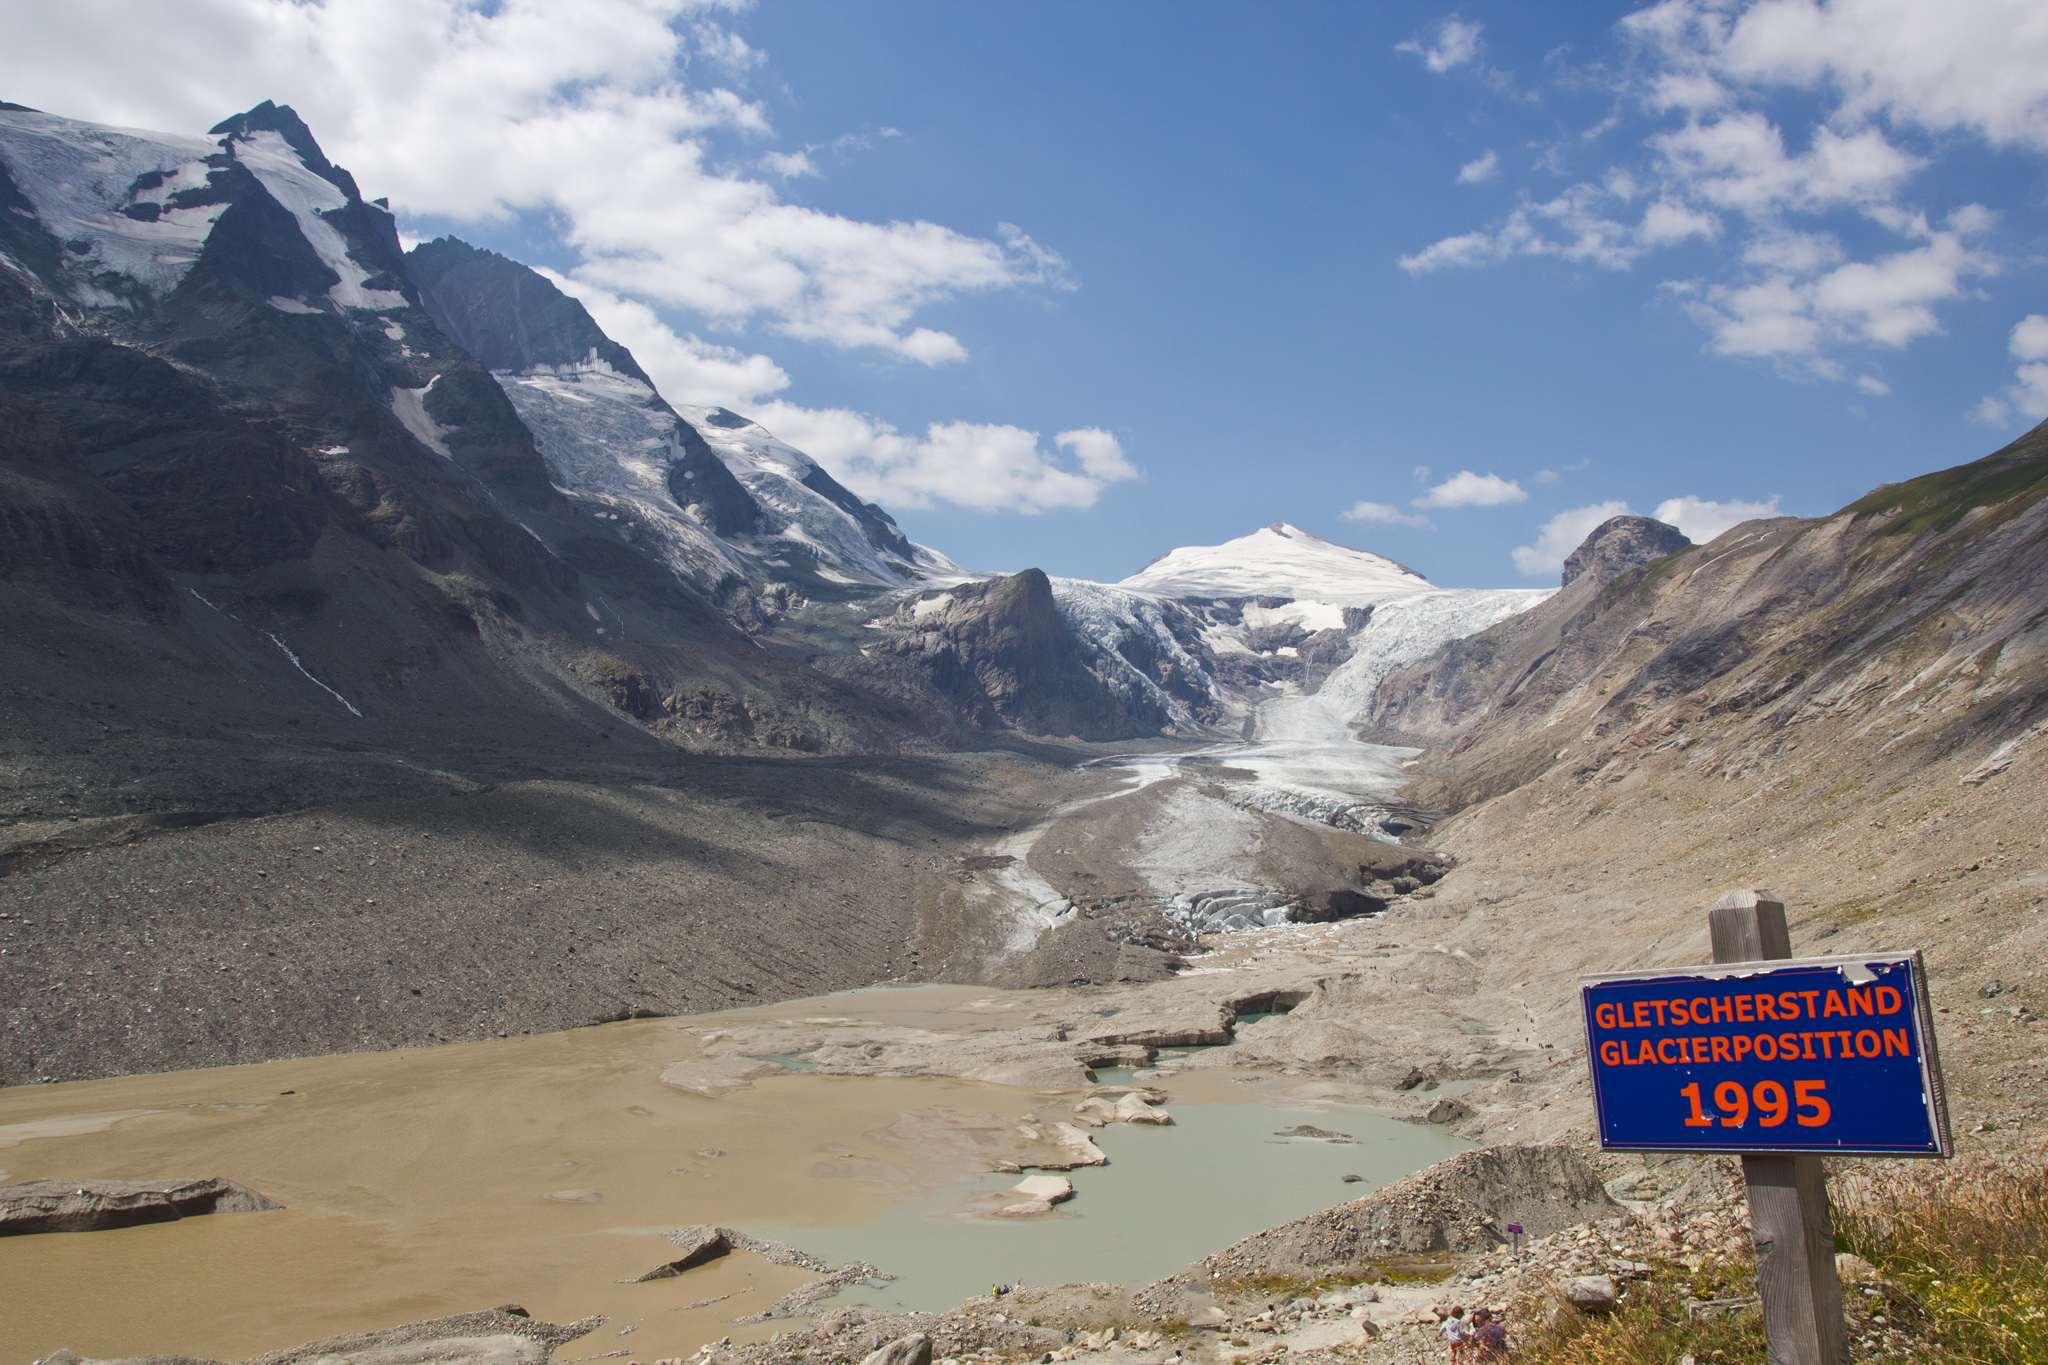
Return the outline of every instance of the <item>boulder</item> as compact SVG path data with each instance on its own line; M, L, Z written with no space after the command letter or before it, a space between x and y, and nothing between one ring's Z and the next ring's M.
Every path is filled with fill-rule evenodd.
M168 1221L211 1213L278 1210L284 1206L236 1182L217 1178L142 1181L94 1180L41 1180L0 1187L0 1235L92 1231Z
M1434 1125L1446 1125L1461 1122L1473 1116L1474 1110L1456 1098L1444 1097L1437 1099L1421 1117L1421 1122Z
M1587 1313L1604 1313L1613 1309L1619 1299L1619 1291L1613 1278L1605 1275L1571 1277L1558 1285L1560 1295L1575 1308Z
M709 1225L693 1225L673 1230L666 1235L681 1251L681 1255L623 1283L640 1283L678 1276L686 1271L728 1254L733 1249L724 1229Z
M1108 1158L1084 1130L1070 1123L1055 1123L1054 1127L1056 1139L1062 1150L1058 1163L1036 1162L1032 1164L1051 1169L1071 1169L1078 1166L1107 1165Z
M1875 1266L1864 1258L1852 1253L1838 1253L1835 1258L1838 1280L1844 1284L1860 1284L1878 1279L1878 1272Z
M931 1336L919 1333L895 1339L864 1357L861 1365L931 1365L933 1354Z

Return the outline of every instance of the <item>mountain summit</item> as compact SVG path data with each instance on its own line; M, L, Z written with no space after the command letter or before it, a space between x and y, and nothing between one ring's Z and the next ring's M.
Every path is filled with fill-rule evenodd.
M1281 521L1217 546L1183 547L1167 552L1116 585L1122 588L1175 598L1208 597L1223 599L1268 596L1310 598L1342 606L1363 606L1407 593L1435 591L1423 576L1381 555L1337 545Z

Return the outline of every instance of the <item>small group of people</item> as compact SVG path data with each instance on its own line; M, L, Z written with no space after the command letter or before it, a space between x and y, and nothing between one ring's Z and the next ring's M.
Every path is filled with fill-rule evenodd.
M1474 1309L1468 1321L1463 1305L1452 1307L1440 1327L1440 1334L1448 1344L1450 1360L1456 1365L1469 1359L1498 1360L1508 1353L1507 1329L1497 1315L1484 1308Z

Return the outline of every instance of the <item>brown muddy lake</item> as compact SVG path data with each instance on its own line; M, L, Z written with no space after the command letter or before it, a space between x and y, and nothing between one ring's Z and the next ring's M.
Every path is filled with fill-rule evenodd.
M683 1027L837 1016L927 1028L1017 1026L1049 997L967 987L878 988L691 1019L640 1020L539 1036L0 1090L0 1163L8 1179L227 1176L286 1205L281 1212L215 1215L110 1231L0 1238L0 1365L22 1365L64 1346L91 1358L166 1352L225 1362L323 1337L513 1302L553 1322L604 1314L606 1325L557 1351L558 1361L683 1357L707 1340L763 1338L797 1323L734 1324L812 1277L742 1252L666 1281L619 1284L668 1258L664 1228L714 1222L779 1239L836 1262L866 1259L899 1278L852 1289L836 1301L941 1309L996 1282L1150 1281L1256 1230L1356 1196L1466 1146L1442 1133L1354 1104L1343 1086L1210 1067L1160 1080L1178 1122L1155 1130L1115 1124L1094 1133L1111 1164L1072 1173L1078 1197L1049 1219L997 1222L960 1216L963 1200L1017 1178L985 1175L957 1147L923 1141L916 1117L946 1111L1015 1118L1047 1107L1049 1093L953 1080L775 1075L714 1101L659 1084L664 1064L696 1053ZM1277 1136L1301 1122L1353 1136L1351 1144Z

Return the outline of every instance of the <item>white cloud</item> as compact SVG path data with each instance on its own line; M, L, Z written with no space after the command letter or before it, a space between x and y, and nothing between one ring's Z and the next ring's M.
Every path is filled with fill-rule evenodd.
M1474 506L1495 506L1525 501L1528 495L1515 481L1503 479L1491 473L1481 475L1465 469L1428 490L1424 495L1411 500L1412 505L1420 507L1451 508Z
M922 437L905 434L886 421L846 409L811 409L775 400L750 413L780 437L808 453L859 496L894 507L929 508L942 502L975 510L1034 513L1092 507L1105 486L1141 476L1112 434L1092 427L1057 433L1053 453L1044 449L1039 433L1008 425L955 422L931 424Z
M1998 145L2048 149L2048 13L2034 0L1946 0L1937 6L1909 0L1765 0L1748 8L1730 27L1708 26L1700 59L1729 78L1752 83L1828 89L1840 98L1840 117L1857 120L1877 114L1935 132L1969 132ZM1708 5L1696 1L1679 7L1704 16Z
M1361 500L1339 514L1343 520L1362 523L1397 524L1425 528L1431 527L1429 520L1421 515L1404 513L1397 507L1387 504L1365 500Z
M1496 151L1489 150L1481 157L1461 165L1456 182L1463 184L1472 184L1483 183L1496 177L1500 160Z
M762 169L783 179L818 176L820 172L807 151L792 152L769 152L762 157Z
M1967 297L2002 264L1986 244L1992 215L1974 203L1931 217L1905 200L1910 186L1946 149L1939 140L1908 145L1916 135L1972 136L1996 145L2048 150L2048 8L2027 0L1662 0L1626 16L1618 26L1634 60L1615 64L1623 114L1648 121L1620 162L1542 201L1529 196L1495 223L1442 239L1398 260L1412 275L1541 255L1621 270L1680 242L1705 242L1719 260L1703 277L1664 283L1708 332L1714 354L1770 359L1790 372L1865 384L1844 354L1859 348L1897 349L1941 330L1941 306ZM1852 232L1861 244L1851 253L1830 218L1857 218L1880 233ZM1818 101L1787 101L1787 90L1813 92Z
M1549 576L1561 573L1564 560L1595 528L1614 517L1628 514L1630 509L1626 501L1612 500L1560 512L1543 523L1533 545L1513 548L1511 555L1518 570L1528 576Z
M1981 230L1981 221L1966 209L1951 217L1951 228L1931 229L1922 218L1907 228L1926 244L1869 261L1848 261L1825 271L1773 270L1749 284L1708 286L1687 310L1712 333L1711 348L1721 354L1776 358L1815 357L1833 343L1902 348L1918 337L1942 330L1933 305L1966 295L1966 278L1997 273L1999 261L1969 244L1968 235ZM1840 371L1831 365L1815 372Z
M1578 183L1546 202L1523 201L1498 227L1445 238L1397 262L1404 270L1417 275L1444 268L1492 264L1517 255L1548 256L1615 269L1627 269L1646 246L1667 244L1680 224L1672 205L1661 201L1648 207L1639 223L1632 226L1608 215L1634 196L1635 186L1625 179L1602 184ZM1706 215L1690 215L1678 237L1713 230Z
M1432 72L1443 73L1471 60L1477 53L1482 24L1451 17L1440 22L1434 42L1426 44L1420 39L1412 39L1397 45L1396 50L1421 56Z
M769 357L703 341L695 335L678 335L649 306L543 268L540 272L581 303L607 335L631 351L663 397L673 403L746 408L790 386L790 376Z
M1561 476L1555 469L1545 468L1537 472L1532 478L1536 482L1545 484L1558 482Z
M1732 112L1649 139L1666 172L1682 190L1712 205L1761 218L1788 211L1807 212L1888 202L1924 161L1893 147L1877 129L1866 129L1844 138L1824 126L1816 130L1810 149L1796 156L1786 154L1781 130L1758 112Z
M195 0L179 5L74 0L8 18L9 98L77 118L171 130L200 129L269 97L293 104L333 158L351 169L370 195L389 195L401 213L476 224L528 212L554 218L564 243L582 255L576 278L653 304L692 310L716 326L754 326L839 348L872 348L928 365L959 361L967 352L958 339L913 324L919 310L964 293L1065 282L1061 260L1013 227L984 239L929 222L865 222L782 201L771 185L713 165L715 139L759 140L773 135L762 106L737 87L694 82L699 69L739 80L760 56L719 23L712 0L583 0L570 7L543 0L358 0L326 4L279 0ZM808 151L772 154L775 175L800 174Z
M2004 427L2018 414L2035 420L2048 419L2048 315L2030 314L2014 325L2007 349L2021 363L2016 370L2015 383L1999 393L1984 398L1973 412L1977 419L1993 427Z
M1775 495L1763 502L1734 500L1711 501L1687 495L1662 501L1651 515L1656 519L1676 527L1696 544L1705 544L1744 521L1779 515L1779 497Z

